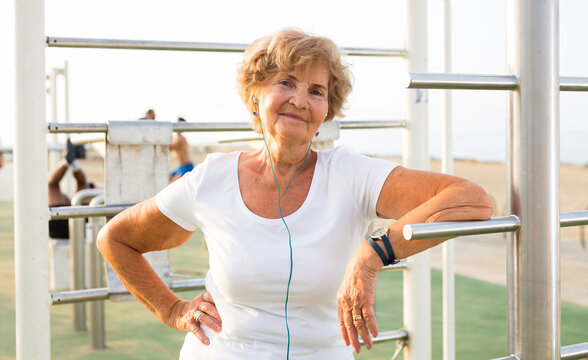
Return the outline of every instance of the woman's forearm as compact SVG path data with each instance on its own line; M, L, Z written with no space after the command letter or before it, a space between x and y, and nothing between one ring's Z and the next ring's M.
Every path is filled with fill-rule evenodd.
M175 328L175 324L170 323L170 314L175 304L181 301L166 285L159 277L141 253L115 239L112 234L109 234L108 229L102 229L106 231L100 233L99 238L98 245L101 252L116 272L124 285L131 294L159 319L165 324Z
M465 183L445 189L436 196L407 213L395 222L389 228L389 236L396 258L401 259L416 254L441 243L450 238L429 239L414 241L408 241L403 238L403 229L405 225L419 223L450 221L481 220L489 219L493 210L491 202L484 190L472 184Z

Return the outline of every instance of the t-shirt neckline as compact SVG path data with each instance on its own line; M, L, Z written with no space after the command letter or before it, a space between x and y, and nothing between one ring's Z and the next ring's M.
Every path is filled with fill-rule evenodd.
M239 182L238 164L240 156L244 152L240 151L237 152L232 166L232 170L234 175L233 177L236 183L233 187L235 190L234 196L237 198L235 202L247 216L259 222L271 224L274 223L282 223L282 218L268 218L260 216L249 209L244 202L241 193ZM301 216L314 196L316 190L318 178L320 177L322 167L321 156L321 152L317 150L317 158L311 183L308 193L302 205L291 214L284 217L284 220L291 219L295 219Z

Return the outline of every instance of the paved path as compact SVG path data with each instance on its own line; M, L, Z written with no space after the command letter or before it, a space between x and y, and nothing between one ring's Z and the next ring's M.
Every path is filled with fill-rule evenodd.
M506 241L502 234L487 236L473 236L454 239L455 245L455 273L480 280L502 285L506 285ZM588 249L583 248L579 240L567 240L563 239L561 245L561 300L588 307ZM440 269L442 265L442 252L440 246L431 250L431 262L433 267Z

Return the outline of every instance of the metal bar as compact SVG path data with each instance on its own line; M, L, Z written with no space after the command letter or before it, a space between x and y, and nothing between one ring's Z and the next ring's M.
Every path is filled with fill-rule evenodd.
M588 78L584 77L560 77L560 91L588 91Z
M486 75L464 74L424 73L417 73L411 72L406 75L405 84L406 88L421 89L456 89L479 90L516 90L519 85L519 81L517 77L513 75Z
M83 218L69 218L70 263L70 278L71 290L80 290L86 287L85 281L86 277L85 230L85 222ZM72 305L73 316L72 318L75 331L86 331L86 307L84 303L79 303ZM71 200L72 207L80 206L85 199L88 199L104 193L104 190L98 189L83 189L75 194Z
M387 272L391 271L404 270L408 268L406 260L402 260L395 264L385 266L380 269L380 272Z
M405 81L406 88L450 89L489 90L517 90L519 83L518 78L513 75L486 75L464 74L438 73L409 73ZM560 77L560 91L588 91L588 78L582 77Z
M178 122L172 123L173 131L178 132L200 132L233 131L252 131L251 123L247 122L232 122L226 123L214 122L204 122L200 123L190 122ZM106 133L108 130L108 125L105 123L48 123L48 129L49 133ZM365 129L388 128L399 128L406 127L406 121L402 120L368 120L364 121L354 120L339 121L341 129Z
M181 122L172 123L173 130L177 132L207 132L230 131L252 131L252 127L250 122L205 122L199 123Z
M104 286L103 281L104 270L103 265L104 261L96 246L98 233L105 222L105 218L91 218L86 225L87 233L86 237L92 240L88 245L86 250L88 255L89 281L88 286L91 288L99 288ZM102 349L106 348L105 336L104 301L94 301L89 304L89 335L91 343L93 349ZM100 194L92 199L89 205L95 206L104 204L104 194Z
M509 93L509 127L511 131L509 159L511 163L509 195L512 214L519 216L521 226L514 236L513 248L514 272L512 308L513 327L509 336L509 352L522 359L545 360L558 359L560 355L559 230L559 68L559 0L514 0L507 2L508 65L507 72L521 79L518 91Z
M407 123L405 120L378 120L358 121L354 121L351 120L347 121L339 121L341 129L367 129L390 128L402 128L406 127Z
M57 305L89 301L106 300L115 293L110 293L108 288L97 288L95 289L89 289L70 291L59 292L51 294L52 305ZM183 280L173 281L171 289L176 292L199 290L205 289L205 279L192 279L188 280ZM127 292L123 293L116 293L116 295L125 294L130 294Z
M561 360L575 360L584 359L588 358L588 342L584 342L586 343L582 343L566 346L561 347Z
M59 219L94 217L102 217L113 216L132 206L132 204L124 204L122 205L89 206L77 206L49 207L52 220Z
M392 331L386 331L381 333L376 337L372 338L372 342L375 343L381 343L391 341L407 341L409 336L407 332L403 330L394 330ZM364 342L363 339L360 338L360 342L363 346Z
M432 359L431 318L431 289L430 252L422 252L407 259L409 270L403 273L403 315L404 327L412 336L404 351L404 360ZM429 142L427 90L419 89L407 89L405 96L405 113L408 124L403 133L403 165L414 169L429 170ZM427 0L404 0L404 46L407 51L405 66L406 72L425 72L428 68L427 56L428 52L428 32L427 27L428 11Z
M583 211L576 211L564 212L560 213L560 227L566 227L577 226L588 225L588 209Z
M57 37L46 37L47 47L91 48L121 49L144 50L162 50L185 51L216 52L243 52L250 44L228 43L188 42L168 41L129 40L115 39L101 39L79 38ZM344 54L354 56L372 56L401 57L406 56L406 51L401 49L362 48L346 47L341 49Z
M403 234L406 240L415 240L452 237L468 235L473 235L494 233L509 232L517 231L520 226L520 220L514 215L502 217L495 217L489 220L483 221L444 222L416 224L407 224L403 229Z
M48 129L49 133L107 133L107 123L62 123L54 122L48 124Z
M14 66L15 70L14 162L14 244L15 292L15 348L17 360L41 360L50 359L51 350L50 341L50 330L49 258L47 242L48 236L48 216L46 208L48 202L47 185L47 168L45 118L46 85L44 37L45 15L43 0L14 0Z
M495 360L520 360L518 356L514 355L510 355L510 356L500 358L492 359Z
M453 241L447 241L442 244L442 286L443 298L442 302L443 316L443 360L455 360L455 292L454 249L455 245ZM443 101L443 110L441 113L443 126L442 131L442 172L445 174L453 174L454 161L453 156L453 145L452 94L449 90L442 91ZM451 60L452 56L451 5L451 0L443 0L443 26L444 30L443 39L444 44L443 63L444 73L452 73L452 64Z

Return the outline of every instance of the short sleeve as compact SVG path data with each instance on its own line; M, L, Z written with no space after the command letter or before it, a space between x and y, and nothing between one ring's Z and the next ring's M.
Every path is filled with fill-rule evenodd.
M186 174L176 181L170 184L161 191L155 197L156 203L160 211L171 220L183 228L189 231L194 231L198 226L196 216L196 192L198 188L198 183L202 175L204 164L200 164L192 171Z
M343 146L335 150L333 161L334 165L337 169L338 177L345 183L341 186L347 186L352 196L356 199L358 207L363 210L364 214L372 219L378 218L376 209L378 200L383 186L387 178L392 171L399 164L383 159L369 157L358 153L347 147Z

